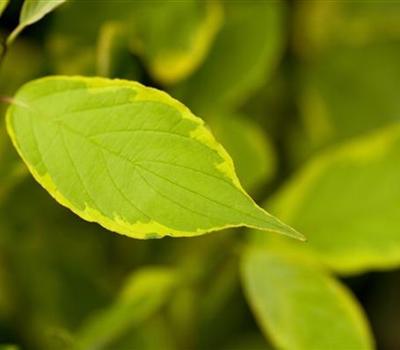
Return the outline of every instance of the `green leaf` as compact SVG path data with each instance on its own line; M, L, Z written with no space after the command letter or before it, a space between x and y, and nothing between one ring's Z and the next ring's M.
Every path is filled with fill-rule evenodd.
M133 4L131 13L128 22L133 31L131 38L131 48L143 58L151 74L162 83L172 84L184 79L196 69L203 61L221 25L222 19L222 5L215 1L205 1L188 0L184 1L177 1L159 2L156 6L151 2L138 2Z
M9 2L9 0L0 0L0 16L2 15Z
M262 330L278 349L373 349L371 334L364 315L355 299L345 287L329 275L297 258L290 257L287 253L281 253L253 248L244 253L242 264L242 278L246 296Z
M101 348L123 336L127 331L145 320L157 311L168 299L177 281L177 275L173 270L161 267L148 267L137 271L129 277L119 297L115 303L108 308L99 312L91 317L84 325L77 336L78 342L84 349Z
M285 5L282 1L264 1L247 3L234 1L224 3L226 12L224 25L217 36L209 54L203 64L183 85L183 101L197 112L203 114L209 110L222 105L237 105L242 102L256 89L260 87L276 65L284 49L284 30L283 26Z
M8 131L15 146L35 178L57 201L88 221L95 221L110 230L136 238L158 238L166 235L179 236L192 236L227 227L247 226L284 234L302 239L301 235L258 207L242 188L235 174L231 158L205 127L203 121L191 114L188 109L165 93L134 82L100 78L66 77L59 76L44 78L27 84L20 89L7 113Z
M397 183L400 176L400 124L393 125L373 134L344 144L324 153L312 160L283 187L270 202L268 208L274 213L306 234L309 241L308 246L294 248L305 250L336 271L345 274L358 273L372 269L385 269L400 266L400 220L399 216L400 200L400 188ZM287 249L292 244L285 240L277 240L279 244L284 244L283 249Z
M42 19L46 15L51 12L59 6L63 4L67 0L25 0L21 10L20 19L19 21L20 25L25 27L34 23Z

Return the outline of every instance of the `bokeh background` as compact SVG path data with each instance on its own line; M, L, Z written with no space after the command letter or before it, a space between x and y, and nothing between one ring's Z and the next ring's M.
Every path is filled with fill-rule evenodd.
M217 139L230 152L242 184L255 200L308 237L309 242L302 246L283 238L237 229L189 239L135 240L106 231L95 224L85 222L55 202L31 177L13 149L4 126L5 104L0 107L0 344L15 344L21 348L56 349L74 349L76 337L89 349L267 349L276 346L263 335L247 303L241 286L238 265L240 247L249 240L318 261L352 291L364 309L378 349L400 349L400 161L400 3L395 1L86 1L70 0L38 23L27 28L7 52L0 74L0 94L10 96L24 83L35 78L52 74L101 76L135 80L164 90L184 103L208 124ZM12 0L0 20L1 33L3 38L17 26L22 1ZM124 304L133 294L136 303Z

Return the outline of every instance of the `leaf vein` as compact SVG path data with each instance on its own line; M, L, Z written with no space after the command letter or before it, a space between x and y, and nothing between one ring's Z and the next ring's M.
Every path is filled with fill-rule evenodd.
M128 102L124 102L116 104L115 102L111 105L105 105L94 107L93 106L89 108L83 108L74 110L64 113L61 117L57 118L57 120L66 119L64 118L69 117L75 114L89 112L96 110L102 110L110 108L116 108L130 105L134 103L134 101L130 101Z
M191 140L190 135L186 136L182 134L176 133L172 133L168 131L151 129L132 129L130 130L113 130L101 132L89 135L88 138L94 138L101 135L104 135L116 133L154 133L170 135L173 137L177 137L182 138L187 140Z
M219 202L212 198L208 197L203 194L194 191L189 188L188 188L177 183L171 181L171 180L164 177L144 167L137 164L135 164L139 167L145 171L146 171L175 186L192 193L202 198L210 201L234 211L239 212L244 215L251 217L260 221L263 222L261 219L251 214L241 211L240 209L231 207L223 203Z
M220 218L212 217L203 213L199 212L193 210L188 208L187 206L183 206L183 205L176 201L175 201L169 197L166 196L159 191L142 175L140 171L138 171L139 176L140 176L143 180L149 187L151 189L155 192L161 197L171 202L185 210L209 219L210 218L221 220Z
M130 200L117 185L110 171L110 167L109 166L106 158L104 154L104 151L101 152L103 161L104 162L107 173L114 187L117 191L130 205L133 208L137 211L141 213L149 219L151 219L151 217L140 209L130 201Z
M236 186L230 181L226 181L223 179L209 173L207 173L198 169L189 167L174 163L170 163L157 160L150 160L152 159L148 160L139 161L135 164L147 163L151 163L162 164L169 166L185 169L214 179L227 185L236 190L238 190Z
M30 103L39 101L43 99L46 99L51 96L53 97L56 95L72 92L82 91L88 91L96 89L101 89L105 90L108 89L112 89L111 87L105 86L92 87L84 86L80 86L75 88L73 87L68 87L67 89L63 89L52 91L50 92L46 91L46 94L35 98L31 100L30 99Z
M72 166L72 167L77 175L79 181L82 187L88 196L92 203L90 203L98 208L96 209L99 209L96 204L96 202L90 194L84 182L82 177L74 160L70 153L70 152L67 145L65 141L64 133L62 128L60 128L61 133L60 131L62 142L66 151L68 158Z

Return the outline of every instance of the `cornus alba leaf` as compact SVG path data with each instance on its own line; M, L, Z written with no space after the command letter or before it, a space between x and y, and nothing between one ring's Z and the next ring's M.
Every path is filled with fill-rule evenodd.
M130 81L93 78L56 76L44 78L28 83L19 90L7 112L7 127L13 143L34 177L57 201L88 221L97 222L109 230L137 238L157 238L165 236L193 236L228 227L247 226L303 239L301 235L256 205L242 188L235 174L232 160L221 145L217 143L202 121L196 117L183 105L165 93Z

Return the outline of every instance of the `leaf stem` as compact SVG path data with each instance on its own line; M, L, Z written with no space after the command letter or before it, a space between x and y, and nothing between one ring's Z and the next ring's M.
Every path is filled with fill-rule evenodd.
M21 107L27 109L31 109L29 105L21 101L17 100L14 98L8 96L0 95L0 103L6 103Z
M17 37L22 31L25 27L25 25L21 25L21 24L14 29L8 37L6 41L6 46L8 47L14 42Z
M6 103L11 104L12 102L12 100L11 102L12 98L8 96L0 95L0 103Z

